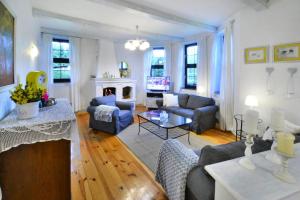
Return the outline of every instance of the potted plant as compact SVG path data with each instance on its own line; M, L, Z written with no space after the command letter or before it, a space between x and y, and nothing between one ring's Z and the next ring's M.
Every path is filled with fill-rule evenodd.
M37 116L39 112L39 105L42 95L42 90L35 88L30 85L26 85L24 89L21 84L20 84L16 86L14 91L11 91L11 96L10 98L16 103L17 107L16 107L18 118L19 119L27 119L32 118Z

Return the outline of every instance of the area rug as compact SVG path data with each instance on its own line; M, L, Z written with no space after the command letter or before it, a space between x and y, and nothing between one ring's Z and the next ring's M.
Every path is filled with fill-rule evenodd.
M132 152L153 172L155 172L160 147L164 141L164 140L160 138L146 130L142 128L138 136L138 124L133 124L127 128L117 135L123 143L125 143ZM185 146L194 150L198 150L207 145L213 145L213 144L203 140L195 135L194 133L190 133L190 140L191 144L188 143L188 137L187 135L177 138L180 142L184 144Z

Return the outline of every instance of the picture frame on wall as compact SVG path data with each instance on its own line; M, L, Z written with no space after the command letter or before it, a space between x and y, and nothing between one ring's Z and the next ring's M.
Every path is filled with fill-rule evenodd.
M299 62L300 60L300 42L298 43L292 43L277 45L274 46L274 62Z
M265 63L267 63L268 59L268 46L261 46L263 47L258 47L246 48L245 51L245 63L248 64Z
M0 89L4 89L11 85L15 84L15 29L15 18L11 11L0 1Z

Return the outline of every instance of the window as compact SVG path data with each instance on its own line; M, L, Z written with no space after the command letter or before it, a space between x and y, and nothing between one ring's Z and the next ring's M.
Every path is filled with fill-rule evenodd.
M151 76L154 77L160 77L164 76L164 72L165 56L165 52L164 48L155 48L152 50L152 54L151 71Z
M53 67L53 82L56 83L61 83L70 82L71 78L70 63L70 45L68 40L60 39L53 39L52 43L52 47Z
M196 43L192 44L190 44L185 46L185 88L190 89L196 89L197 83L197 68L198 52L198 48Z

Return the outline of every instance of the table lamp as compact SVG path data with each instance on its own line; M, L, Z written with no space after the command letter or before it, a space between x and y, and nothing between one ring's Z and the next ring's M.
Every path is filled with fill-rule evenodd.
M258 101L256 96L252 95L248 95L247 97L246 95L245 104L245 105L250 107L250 109L253 109L258 106Z
M252 150L251 148L254 143L253 137L256 135L257 135L257 127L259 118L259 114L258 111L252 110L247 110L245 116L245 127L244 129L246 133L246 139L245 143L246 147L245 152L245 156L239 160L239 164L248 169L253 170L256 168L254 164L251 159L252 155Z

